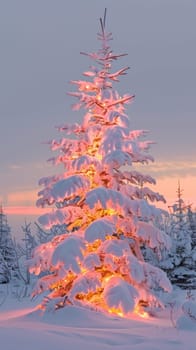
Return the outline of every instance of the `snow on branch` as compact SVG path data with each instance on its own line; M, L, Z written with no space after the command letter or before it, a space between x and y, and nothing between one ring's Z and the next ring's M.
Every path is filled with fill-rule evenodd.
M35 248L33 254L32 258L27 261L27 266L29 266L29 270L30 272L36 274L34 275L38 275L43 271L49 271L51 266L51 262L52 256L55 246L50 242L42 244L41 245ZM62 236L62 241L64 238L62 234Z
M112 54L111 50L110 52L109 52L104 55L102 54L104 53L100 53L94 52L90 53L80 52L80 54L87 56L96 61L101 61L98 63L104 64L104 61L111 62L114 60L116 60L121 57L127 56L127 54Z
M69 225L79 218L84 217L84 214L83 209L77 206L71 206L70 204L70 206L53 211L51 213L47 213L42 215L38 218L39 223L47 229L49 229L53 226L56 225L60 225L65 223L68 225Z
M172 290L172 286L165 272L158 268L146 262L144 264L143 262L144 271L146 278L146 282L149 288L152 289L157 290L160 288L167 292L171 292Z
M110 108L119 104L129 103L134 99L135 95L131 95L131 96L127 94L117 100L115 100L112 102L108 103L107 107Z
M112 240L107 240L103 242L100 246L98 250L99 254L112 254L112 255L117 257L121 257L125 254L131 251L128 243L126 241L122 241L114 239L110 239Z
M94 292L99 288L101 287L100 278L100 274L93 271L94 272L88 272L76 278L73 284L73 286L71 291L69 294L69 299L71 300L79 294L87 294L90 292Z
M135 139L139 139L137 138L142 137L147 136L145 135L149 132L146 130L131 130L129 133L129 135L130 139L134 140Z
M108 74L107 77L112 80L114 81L118 81L116 82L120 81L118 79L118 77L122 75L126 75L127 74L127 70L131 68L130 67L126 67L122 69L121 69L114 73Z
M150 146L156 142L150 141L140 141L139 140L138 145L140 149L141 150L145 150L145 151L149 150Z
M120 192L103 187L99 187L88 192L86 198L85 202L90 209L96 208L95 209L99 208L108 209L112 208L118 210L121 214L125 215L133 213L136 213L138 209L138 204L134 202L136 201L131 200L125 196L123 196Z
M90 77L94 77L96 73L92 71L88 71L81 73L85 76Z
M103 218L96 220L90 224L86 230L84 235L86 240L90 243L95 241L98 239L102 241L104 241L105 240L107 236L111 236L116 232L116 228L114 223L104 218Z
M94 157L92 157L88 155L84 155L80 156L76 159L73 160L71 166L72 170L74 171L87 170L88 167L94 165L96 166L97 170L100 168L100 164L99 160Z
M106 155L110 152L118 149L122 149L123 141L128 135L128 133L127 128L123 128L117 125L116 125L106 130L103 138L102 143L100 147L100 151L103 152L104 155Z
M141 190L144 198L148 198L151 202L157 201L161 201L165 203L166 203L166 201L163 195L161 195L158 193L153 191L146 187L142 188Z
M151 202L158 201L166 202L163 196L158 193L155 192L146 187L143 187L139 188L139 187L128 184L123 183L119 185L120 192L123 194L124 194L133 199L147 199L151 201Z
M136 282L135 283L139 284L145 281L145 276L143 266L143 262L139 261L134 255L129 253L126 257L126 265L128 269L128 273L132 281Z
M62 131L66 133L68 135L75 134L73 135L78 134L85 132L84 131L84 130L81 125L77 124L79 123L75 123L73 124L65 124L60 126L56 126L56 128L57 130L62 132Z
M145 183L156 184L156 183L155 179L148 175L143 174L137 171L131 170L133 171L124 171L120 173L122 178L128 181L129 181L134 184L138 184L143 185Z
M105 301L109 308L114 308L121 311L125 315L133 311L135 305L138 297L138 293L136 289L128 283L119 277L112 277L108 282L106 286L105 287L103 295Z
M55 183L64 177L63 176L61 173L61 175L57 175L46 177L41 178L38 183L39 186L45 185L43 186L47 187L51 187L51 185Z
M73 153L73 152L80 151L78 150L84 151L87 146L86 142L83 140L71 139L67 138L63 138L59 141L53 140L50 142L51 150L55 151L59 149L61 149L64 153L64 154L70 151Z
M50 289L51 285L52 285L58 281L59 281L59 275L54 276L56 275L50 274L52 275L47 275L42 277L38 279L34 287L33 288L32 297L36 296L38 294L42 293L47 290Z
M87 177L80 175L75 175L68 177L59 181L56 183L50 188L43 189L43 190L39 192L39 195L43 197L37 201L37 205L52 204L57 201L58 202L63 202L67 200L69 201L72 197L76 197L79 196L85 192L89 189L90 183Z
M120 150L114 150L116 151L112 151L105 156L102 161L103 163L112 168L116 168L117 169L121 167L121 166L130 165L132 164L132 160L131 156L127 153Z
M90 92L95 92L99 91L98 87L92 82L85 81L81 80L73 81L72 79L71 83L77 85L79 90L79 91Z
M80 273L81 269L80 268L79 261L80 263L83 259L83 250L85 249L85 245L83 240L79 237L73 234L71 234L65 238L64 241L57 246L52 256L52 262L53 266L57 269L61 266L63 266L64 270L67 271L71 271L74 273Z
M165 247L166 249L170 249L171 245L171 240L169 236L164 232L160 230L154 226L149 223L145 222L139 221L137 225L137 230L136 228L135 236L141 240L143 242L145 242L149 244L149 245L152 249L157 247L161 248Z
M112 124L118 125L123 128L129 128L130 126L130 122L128 118L125 114L122 114L116 111L109 111L106 115L105 117L108 122Z
M97 267L100 267L101 265L101 263L99 255L96 253L91 253L86 256L85 257L82 263L82 267L88 270L94 270L96 266Z

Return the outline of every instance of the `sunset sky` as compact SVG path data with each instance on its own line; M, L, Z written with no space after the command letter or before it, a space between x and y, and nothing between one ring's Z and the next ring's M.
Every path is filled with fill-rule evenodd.
M133 129L142 129L149 130L149 139L155 141L150 153L155 157L155 162L146 167L145 172L156 178L158 184L153 189L163 194L170 205L175 200L178 181L179 179L184 190L184 200L196 206L196 43L196 0L109 0L105 1L79 0L66 1L62 0L11 0L0 2L0 45L1 49L0 82L0 161L0 200L8 213L17 214L29 213L38 215L35 206L38 189L38 182L41 177L50 175L56 171L45 162L52 155L45 141L60 137L54 127L68 121L79 120L78 113L71 110L72 98L65 93L71 89L68 81L82 78L82 73L91 63L87 58L80 55L80 51L91 52L98 47L96 36L99 26L99 19L107 6L108 12L107 28L113 33L114 40L112 44L113 50L129 54L118 63L118 67L131 66L129 73L116 88L123 93L134 93L136 97L134 103L130 105L127 111L131 118Z

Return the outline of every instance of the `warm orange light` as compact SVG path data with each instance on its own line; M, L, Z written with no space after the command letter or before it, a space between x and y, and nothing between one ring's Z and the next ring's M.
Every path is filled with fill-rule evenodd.
M141 306L137 305L134 309L134 313L141 317L146 319L149 318L149 315L146 311L145 312Z
M81 269L81 273L84 274L87 272L87 269L83 267L79 268Z
M103 156L102 158L102 154L98 153L97 153L96 157L98 158L96 159L102 160Z
M115 275L110 275L108 276L107 276L103 278L103 282L107 282L106 283Z
M121 310L113 308L111 308L107 310L110 314L114 314L119 316L120 317L124 317L125 316Z
M121 317L124 317L124 314L122 312L118 311L117 310L117 315Z

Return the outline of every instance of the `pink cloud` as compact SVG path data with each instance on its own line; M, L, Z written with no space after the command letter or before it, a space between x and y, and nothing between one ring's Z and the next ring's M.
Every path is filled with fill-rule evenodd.
M51 208L38 208L34 206L5 206L4 208L4 212L8 215L41 215L51 210Z
M20 191L12 192L7 195L7 202L12 206L19 206L17 205L24 206L33 206L37 199L37 191L35 190L22 190Z
M154 189L164 195L165 198L167 202L164 206L164 208L166 208L177 200L177 193L176 193L178 185L178 180L180 180L181 189L183 190L182 195L183 201L184 199L185 204L192 204L192 208L196 208L196 176L188 176L182 178L166 177L157 179L157 184Z
M176 193L179 179L181 182L181 187L184 191L183 192L183 197L185 204L192 204L192 208L196 208L196 176L192 174L185 177L177 176L166 176L162 177L156 176L155 177L157 184L151 188L155 191L158 192L164 196L167 202L165 206L160 202L156 205L168 210L168 206L174 204L177 198L177 194ZM0 202L2 202L6 214L19 215L40 215L51 210L51 208L46 208L42 209L36 207L35 203L38 198L37 195L37 190L24 190L22 191L12 192L7 195L7 208L4 204L3 197L2 199L0 195Z

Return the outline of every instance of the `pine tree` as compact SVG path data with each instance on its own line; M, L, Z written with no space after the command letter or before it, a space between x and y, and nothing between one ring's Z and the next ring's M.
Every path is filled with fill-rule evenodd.
M172 233L175 243L176 246L175 250L176 256L175 256L178 265L189 255L190 255L191 249L191 240L190 229L187 220L187 216L186 214L187 208L182 198L182 195L183 191L180 186L180 182L178 185L177 194L177 201L173 208L172 217L173 215L173 226Z
M11 234L11 230L9 226L7 220L7 216L4 214L3 209L1 204L0 209L0 283L8 283L11 279L11 277L15 275L16 271L16 256L13 242Z
M35 247L38 245L37 238L32 232L31 223L27 223L25 219L24 225L21 227L23 234L21 241L14 240L15 259L15 263L17 274L13 284L12 282L12 294L19 299L23 298L30 295L32 291L32 285L34 281L32 280L32 276L30 275L28 267L26 263L32 256L32 253Z
M169 252L166 251L164 257L159 265L167 271L169 277L173 284L185 289L196 288L196 251L194 250L194 246L193 233L191 229L190 222L190 208L184 203L183 196L183 190L182 190L179 181L177 191L177 200L175 204L170 207L170 221L168 227L167 232L170 236L172 240L172 246Z
M154 184L155 180L151 176L140 173L133 166L138 163L147 164L154 159L147 153L151 142L142 140L146 133L142 130L132 130L129 119L125 112L125 105L135 99L133 95L127 94L120 96L113 86L113 82L118 82L119 78L127 73L129 66L112 73L112 63L126 54L115 54L111 49L109 43L112 38L111 33L107 33L105 28L106 12L104 18L100 19L101 31L98 35L101 45L100 51L88 54L82 53L96 63L87 71L83 73L85 80L72 81L79 91L69 93L80 101L73 106L76 111L83 108L87 111L81 123L66 124L57 129L65 135L59 141L55 140L50 142L51 149L60 153L49 160L55 165L62 164L64 170L61 174L41 179L39 183L45 187L39 193L38 206L42 207L46 206L57 207L53 211L40 217L38 222L48 228L57 225L66 225L66 233L55 236L50 242L41 245L35 249L34 255L29 264L31 272L38 275L44 271L46 275L40 278L34 290L35 294L48 290L48 304L44 302L43 307L54 305L54 308L62 307L67 303L84 306L89 306L121 315L126 315L132 312L138 312L142 305L153 305L160 303L155 291L160 289L171 291L171 285L165 273L159 269L144 261L141 249L142 244L159 248L163 246L169 247L169 237L152 225L152 219L161 215L161 210L148 203L164 200L162 196L148 188L145 184Z
M21 280L26 284L24 285L29 285L30 283L30 274L28 268L24 262L25 259L25 261L30 259L32 255L34 249L38 244L34 236L31 231L31 223L27 223L26 220L23 226L22 225L22 230L24 235L22 239L22 241L25 243L21 244L17 244L16 250L17 252L17 257L18 269L20 273L20 276ZM21 262L22 259L22 264Z
M188 214L187 212L188 217L188 221L190 226L191 234L191 241L192 249L196 249L196 212L193 212L190 204L188 207Z

